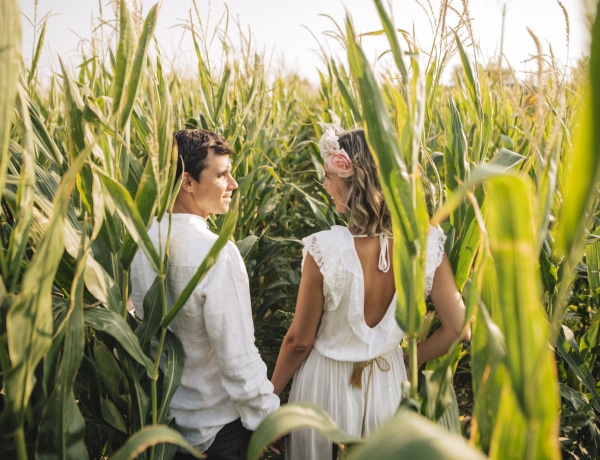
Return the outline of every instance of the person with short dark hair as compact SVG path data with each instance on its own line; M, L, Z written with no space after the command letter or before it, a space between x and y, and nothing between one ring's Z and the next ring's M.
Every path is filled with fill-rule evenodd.
M169 412L175 419L176 427L193 446L206 453L209 459L223 460L246 459L251 433L267 415L279 408L279 401L267 376L267 368L255 344L248 275L238 248L231 240L221 251L217 260L169 326L181 342L184 352L184 366L181 381L170 404ZM179 156L176 178L181 178L181 184L172 209L166 291L168 307L172 306L195 273L218 236L208 229L207 220L210 214L228 213L233 191L239 186L231 174L231 148L224 137L213 132L199 129L187 129L174 133L174 140ZM131 268L132 300L138 314L143 317L143 298L157 276L143 253L138 250ZM165 247L168 233L168 219L151 224L148 234L156 247ZM194 458L190 453L178 452L175 459Z

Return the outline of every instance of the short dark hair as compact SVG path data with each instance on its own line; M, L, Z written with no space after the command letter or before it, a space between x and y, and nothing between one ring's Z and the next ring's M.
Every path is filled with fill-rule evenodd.
M202 129L184 129L174 133L174 138L178 151L178 157L176 174L175 179L175 184L181 176L184 170L198 182L202 171L206 166L206 159L210 150L219 155L231 155L233 151L224 137L214 132Z

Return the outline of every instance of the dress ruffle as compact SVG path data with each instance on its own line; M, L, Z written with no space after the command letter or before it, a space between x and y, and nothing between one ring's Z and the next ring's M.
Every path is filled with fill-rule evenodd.
M435 226L429 225L429 232L427 242L425 278L425 296L428 296L431 292L433 285L434 276L437 269L441 263L444 255L445 248L446 236L443 231L439 226Z
M337 309L345 292L346 276L346 270L339 270L339 265L344 259L348 257L348 252L353 251L353 241L343 240L345 236L350 235L346 228L341 226L334 226L328 231L324 231L313 234L303 239L304 245L302 265L303 264L307 253L310 253L319 268L324 280L323 286L325 299L324 306L324 311L332 311ZM340 248L340 240L345 243ZM348 246L349 242L352 246ZM344 266L349 267L345 263Z

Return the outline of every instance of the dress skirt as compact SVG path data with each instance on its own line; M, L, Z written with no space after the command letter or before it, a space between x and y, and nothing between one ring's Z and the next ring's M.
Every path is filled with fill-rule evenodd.
M338 426L350 434L360 437L365 437L393 417L398 408L401 398L401 382L407 379L402 350L399 346L392 351L366 363L361 375L356 373L355 362L333 360L322 355L314 347L295 375L288 402L312 402L321 405L331 416ZM285 451L286 459L295 460L326 460L332 458L332 443L312 429L296 430L287 437ZM354 370L355 386L350 384Z

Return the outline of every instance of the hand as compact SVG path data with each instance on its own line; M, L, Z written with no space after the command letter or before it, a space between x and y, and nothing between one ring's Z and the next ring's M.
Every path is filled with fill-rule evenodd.
M283 455L285 450L285 436L278 439L272 443L268 446L268 450L272 452L277 455Z
M410 380L410 372L409 361L410 361L408 352L407 354L406 352L403 356L406 372L406 374L409 378Z

